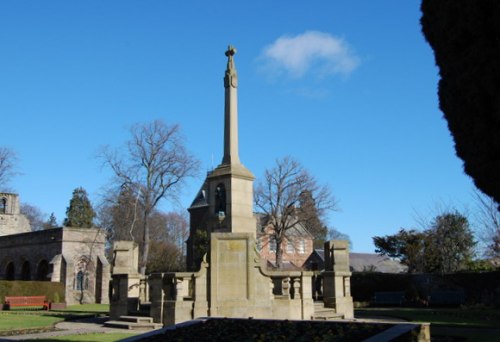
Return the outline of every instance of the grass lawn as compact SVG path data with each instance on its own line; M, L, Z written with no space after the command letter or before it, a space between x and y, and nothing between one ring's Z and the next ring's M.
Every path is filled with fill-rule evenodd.
M366 308L354 310L356 318L371 317L386 316L399 318L413 322L429 322L434 325L449 326L475 327L490 328L496 328L500 327L500 310L488 309L473 309L451 308Z
M25 314L17 313L13 314L7 313L0 313L0 331L6 331L24 329L41 328L45 327L50 328L55 324L59 322L64 320L64 317L60 317L52 316L44 314L40 315L34 314Z
M105 304L84 304L82 305L72 305L63 310L53 311L33 310L27 311L16 308L12 310L0 312L0 333L14 330L37 329L49 329L59 322L72 318L89 315L99 315L109 313L109 305Z
M94 341L105 342L111 342L118 341L122 339L130 337L136 334L124 333L108 333L104 334L100 334L90 334L70 335L55 337L50 339L46 339L26 340L24 341L39 342L64 341L89 341L96 342Z
M500 330L500 310L488 309L436 308L366 308L355 310L355 318L372 317L394 317L413 322L427 322L431 323L431 337L432 341L448 341L475 342L479 341L484 342L496 342L500 340L499 336Z
M81 312L88 313L109 313L109 304L82 304L80 305L76 304L78 305L73 305L67 306L67 309L57 310L62 312L81 313Z

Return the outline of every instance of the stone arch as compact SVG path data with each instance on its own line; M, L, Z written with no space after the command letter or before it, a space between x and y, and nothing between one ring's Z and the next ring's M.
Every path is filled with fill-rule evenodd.
M49 264L47 260L46 259L42 259L38 264L36 276L36 280L41 281L48 281L49 268Z
M5 276L6 280L15 280L15 266L13 262L12 261L7 263L5 271Z
M216 188L215 193L215 214L218 215L221 213L227 214L226 209L226 189L224 184L223 183L219 183Z
M74 273L73 289L79 291L88 290L92 291L93 286L92 282L94 278L95 269L94 265L92 261L89 257L85 256L81 256L76 259Z
M21 270L21 280L23 280L27 281L31 280L31 267L30 262L26 260L26 261L23 262Z

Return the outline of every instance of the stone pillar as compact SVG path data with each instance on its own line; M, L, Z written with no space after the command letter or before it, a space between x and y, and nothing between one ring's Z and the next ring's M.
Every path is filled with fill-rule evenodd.
M109 295L109 288L111 275L110 270L110 266L110 264L103 265L102 270L101 293L101 304L109 304L110 300Z
M311 281L313 273L311 272L302 272L300 280L300 284L301 284L300 288L301 302L302 312L301 319L307 320L311 318L314 314L314 301L312 295L313 291L312 290L312 281Z
M248 233L211 233L209 285L209 298L210 316L215 316L245 318L251 317L258 318L272 318L272 305L269 293L269 278L262 276L259 270L260 261L255 248L254 234Z
M112 275L112 289L110 307L110 318L114 320L118 319L120 317L128 314L128 274L118 274L116 275Z
M163 304L164 300L163 283L163 274L159 273L154 273L156 274L151 274L148 278L148 283L150 287L150 293L151 301L150 314L153 319L155 323L163 323Z
M337 313L343 314L345 319L354 318L353 307L353 302L350 291L350 279L351 273L349 267L349 260L348 241L342 240L333 240L325 243L325 270L323 273L323 294L325 307L334 308Z
M207 273L208 263L203 259L199 272L194 274L194 291L193 295L194 299L193 318L206 317L209 315L208 309L208 303L207 288L208 284Z

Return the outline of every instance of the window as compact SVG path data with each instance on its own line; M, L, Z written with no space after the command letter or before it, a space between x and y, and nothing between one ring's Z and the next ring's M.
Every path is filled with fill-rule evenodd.
M269 252L274 253L276 253L277 246L276 244L276 240L274 236L270 236L269 239Z
M300 239L298 243L298 253L301 254L305 254L305 241L302 239Z
M0 214L5 214L6 212L7 205L7 201L6 198L1 198L0 201Z
M220 215L220 213L226 213L226 192L225 187L223 183L221 183L216 187L215 192L215 214Z
M286 250L288 254L292 254L296 251L295 250L294 246L293 241L289 240L287 242L287 246Z
M79 271L76 276L75 279L75 290L81 291L84 290L88 290L89 286L89 279L88 274L83 272L84 271Z
M83 289L84 277L84 273L81 271L80 270L77 274L76 279L75 289L81 291Z

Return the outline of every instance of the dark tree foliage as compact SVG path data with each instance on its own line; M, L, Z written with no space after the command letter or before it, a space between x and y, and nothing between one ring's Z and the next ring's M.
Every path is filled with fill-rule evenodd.
M57 221L57 220L54 213L51 213L48 220L43 224L43 229L50 229L57 228L59 227Z
M328 228L321 219L319 215L317 207L311 191L307 190L300 194L299 201L299 205L300 209L297 214L303 216L303 224L306 229L311 233L314 238L314 248L322 248L327 237L328 232Z
M471 261L474 254L475 241L467 219L466 217L457 212L452 213L447 213L437 216L432 223L430 228L425 233L427 237L425 244L426 268L428 272L450 273L455 272L466 267L467 264Z
M182 255L180 250L175 244L166 241L162 241L150 240L150 254L148 259L147 268L147 274L158 272L171 272L180 271L184 268Z
M117 195L110 190L99 206L98 215L99 224L106 232L107 239L110 245L115 241L123 240L128 241L134 241L138 243L142 240L143 235L140 228L142 225L142 216L141 214L143 205L137 195L130 189L126 186L122 186Z
M202 262L204 255L209 253L210 237L208 232L204 230L199 229L194 232L193 243L194 247L193 249L194 253L193 257L194 261L194 265L198 265Z
M376 236L373 239L376 249L376 253L394 258L399 259L401 263L407 265L409 273L422 272L440 273L442 274L455 272L470 267L474 251L475 243L473 235L466 217L457 212L439 214L432 222L429 228L422 232L411 229L411 230L400 229L397 234L380 237Z
M93 226L93 221L96 215L96 214L87 195L87 193L85 189L81 187L74 189L70 204L67 208L66 213L67 216L64 221L64 226L71 227L76 227L89 228Z
M500 50L500 0L482 0L478 1L464 0L423 0L421 8L423 15L421 19L423 33L434 51L436 63L440 69L439 96L441 109L448 123L449 130L454 138L456 153L464 162L464 171L472 177L477 187L500 203L500 183L497 178L500 173Z
M408 266L408 272L411 273L420 272L424 271L423 266L424 262L423 261L425 234L412 229L410 230L400 229L398 233L394 235L389 235L382 237L373 236L373 241L376 248L375 252L379 254L389 256L389 257L399 259L402 264Z

